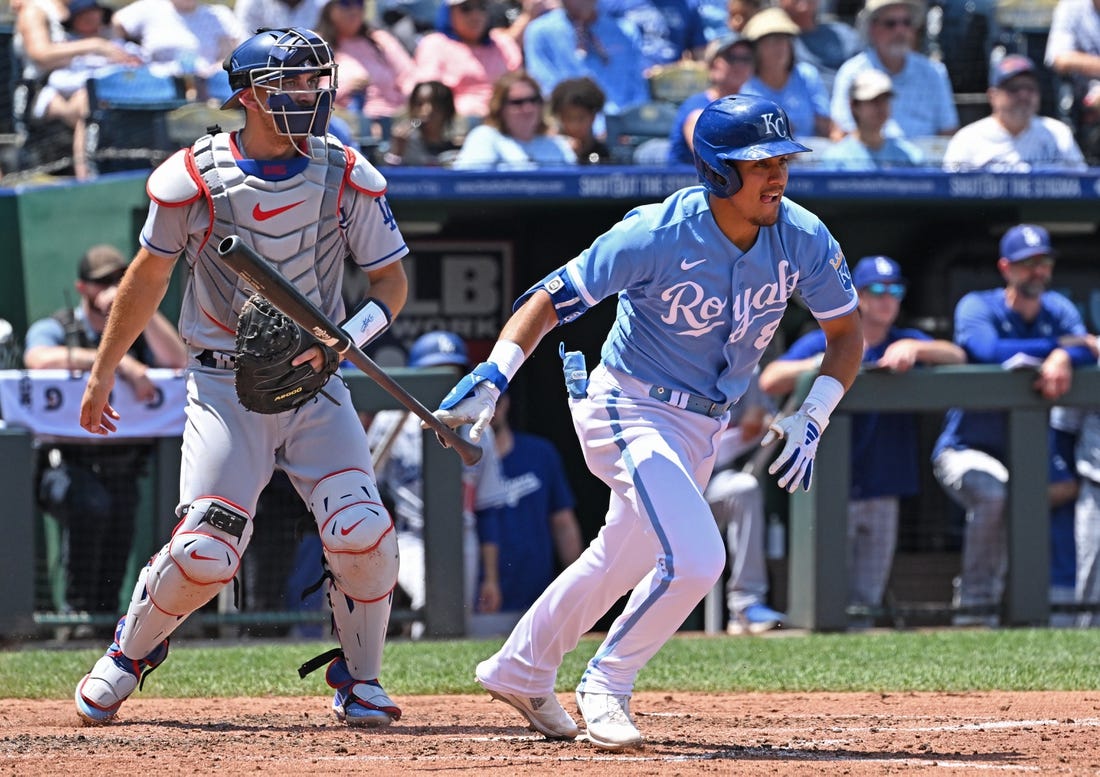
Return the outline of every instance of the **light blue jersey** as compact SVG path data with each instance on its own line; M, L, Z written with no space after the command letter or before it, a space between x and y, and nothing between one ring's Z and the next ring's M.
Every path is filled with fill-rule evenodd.
M617 316L600 354L605 365L647 383L703 396L719 403L735 401L747 390L753 371L779 325L788 301L796 288L814 316L823 321L853 312L858 301L842 250L821 220L802 207L784 198L776 226L761 228L755 246L743 253L718 229L702 186L681 189L662 202L638 207L576 258L529 290L516 303L517 308L533 291L543 287L552 295L562 323L573 319L604 298L618 293Z

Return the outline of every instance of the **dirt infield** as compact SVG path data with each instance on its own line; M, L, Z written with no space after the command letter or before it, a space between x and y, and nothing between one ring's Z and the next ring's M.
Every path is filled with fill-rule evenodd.
M585 742L548 742L521 727L517 713L485 696L436 696L400 698L405 717L389 729L373 732L348 729L336 723L320 697L180 700L134 698L127 703L118 721L107 727L80 727L70 702L0 700L0 774L23 775L93 774L112 775L243 774L432 773L436 774L625 775L737 774L741 775L832 774L865 775L921 773L1100 774L1100 692L952 694L761 694L731 695L639 693L633 703L638 725L648 739L644 749L628 753L602 753ZM562 695L567 710L575 712L572 700Z

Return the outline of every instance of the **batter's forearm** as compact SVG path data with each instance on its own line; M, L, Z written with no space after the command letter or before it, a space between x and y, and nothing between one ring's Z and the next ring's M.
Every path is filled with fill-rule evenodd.
M530 356L545 335L554 329L558 324L558 319L549 294L541 289L532 294L530 298L520 307L504 326L499 337L500 341L511 341L522 349L525 357Z

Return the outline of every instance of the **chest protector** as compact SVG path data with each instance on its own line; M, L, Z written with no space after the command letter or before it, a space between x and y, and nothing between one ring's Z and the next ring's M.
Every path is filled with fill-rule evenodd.
M191 333L192 345L231 350L239 312L253 290L218 258L216 248L224 238L236 234L270 262L329 317L338 319L344 314L340 291L347 245L340 227L340 202L349 161L342 144L326 138L309 137L313 154L305 170L284 180L268 180L248 174L236 164L227 132L202 137L192 146L193 174L197 174L212 209L211 229L192 263L192 273L186 294L196 305L183 304L184 314L197 317L180 328Z

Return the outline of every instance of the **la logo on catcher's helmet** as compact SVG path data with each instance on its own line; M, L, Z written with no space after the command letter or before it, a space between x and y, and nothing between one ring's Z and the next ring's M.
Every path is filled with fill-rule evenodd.
M793 153L807 152L811 149L793 140L787 114L777 103L760 97L744 95L734 95L720 98L710 103L700 115L693 132L693 151L695 164L703 186L711 193L719 197L730 197L741 188L742 182L731 161L760 160Z
M263 86L270 90L265 107L274 117L276 127L282 134L298 138L310 134L321 136L326 135L337 86L337 68L331 47L321 36L309 29L293 27L280 29L261 29L229 54L223 62L233 93L221 108L240 107L240 93L255 86ZM316 74L319 79L317 87L285 89L283 79L291 79L302 74Z

